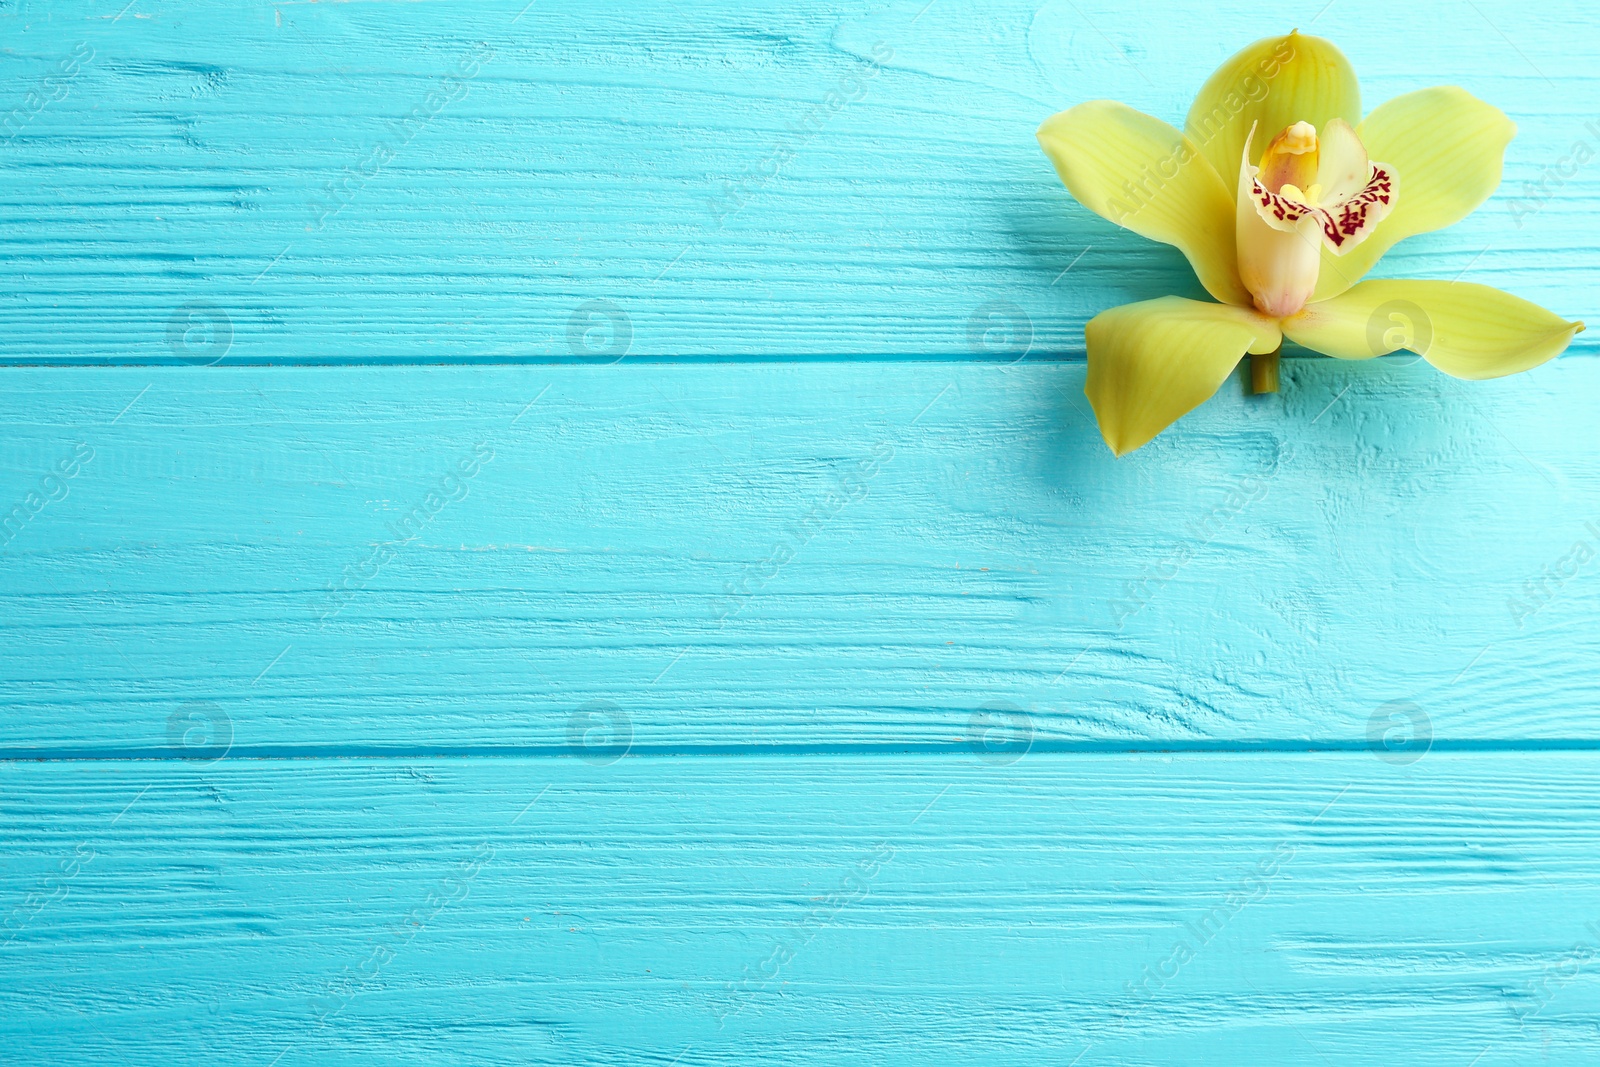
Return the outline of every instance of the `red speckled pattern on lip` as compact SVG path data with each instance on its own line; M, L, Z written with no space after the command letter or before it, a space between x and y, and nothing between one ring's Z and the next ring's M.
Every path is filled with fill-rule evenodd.
M1310 206L1267 189L1257 177L1252 178L1251 195L1262 218L1277 229L1289 230L1306 217L1318 218L1325 245L1337 255L1360 243L1393 208L1398 183L1391 169L1384 164L1373 162L1371 176L1362 190L1344 202L1328 207Z

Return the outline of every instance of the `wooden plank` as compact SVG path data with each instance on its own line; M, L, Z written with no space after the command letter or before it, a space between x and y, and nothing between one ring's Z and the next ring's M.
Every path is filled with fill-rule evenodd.
M14 369L0 398L0 501L23 508L0 558L0 755L119 754L214 742L203 723L225 721L239 753L558 750L610 721L641 750L966 746L1017 707L1014 726L1042 747L1362 746L1391 732L1391 701L1414 701L1435 744L1592 742L1599 737L1595 566L1600 500L1592 413L1600 396L1600 364L1580 358L1473 387L1404 361L1296 361L1281 398L1246 399L1235 383L1149 448L1115 462L1085 415L1081 365L779 364L633 367ZM93 452L70 479L50 474L84 448Z
M1294 21L1243 1L1133 8L1118 0L1007 0L970 4L641 0L618 6L489 0L325 4L143 0L118 18L99 0L22 0L0 8L7 62L0 69L0 359L19 361L411 362L633 358L875 356L1011 359L1029 344L1035 357L1079 358L1086 318L1129 299L1200 291L1178 253L1117 230L1071 202L1033 140L1042 118L1078 101L1109 96L1178 122L1205 76L1235 47ZM1588 313L1597 282L1598 173L1573 146L1596 150L1596 11L1579 0L1517 6L1339 0L1309 28L1338 40L1361 72L1368 106L1427 85L1456 82L1506 110L1521 126L1497 198L1457 228L1408 241L1381 266L1386 276L1467 277L1503 287L1576 319ZM780 147L793 153L775 177L764 177Z
M1015 762L959 756L561 759L483 759L11 762L0 764L7 942L0 946L0 1038L16 1061L73 1064L184 1062L384 1063L901 1064L1370 1063L1373 1055L1423 1065L1589 1064L1595 1060L1600 926L1600 765L1593 753L1437 754L1401 767L1363 754L1148 757L1032 754Z

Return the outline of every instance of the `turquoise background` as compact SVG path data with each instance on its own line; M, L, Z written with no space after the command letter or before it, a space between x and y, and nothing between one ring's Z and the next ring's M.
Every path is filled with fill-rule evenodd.
M1017 1L233 3L0 1L0 475L0 571L0 1061L31 1064L1114 1064L1593 1064L1600 1055L1600 491L1595 334L1533 373L1479 384L1451 380L1409 354L1350 364L1289 352L1281 395L1248 398L1238 378L1142 451L1112 460L1083 398L1083 322L1118 302L1201 290L1179 254L1116 229L1070 201L1032 137L1041 119L1080 100L1110 96L1177 123L1209 71L1243 43L1295 27L1336 40L1361 74L1365 107L1430 84L1460 83L1517 121L1500 191L1467 221L1397 246L1377 275L1485 282L1591 322L1597 278L1600 18L1587 5L1339 0L1286 7Z

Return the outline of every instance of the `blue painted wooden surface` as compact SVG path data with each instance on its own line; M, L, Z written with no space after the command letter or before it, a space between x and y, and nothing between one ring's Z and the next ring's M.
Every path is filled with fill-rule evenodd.
M1159 1064L1592 1064L1600 1054L1600 636L1600 368L1588 333L1558 362L1502 382L1458 383L1411 359L1287 361L1282 395L1247 399L1234 384L1135 456L1111 460L1083 400L1082 322L1118 301L1198 289L1178 255L1115 230L1070 202L1031 138L1040 118L1078 100L1109 95L1174 121L1213 65L1246 41L1293 26L1334 37L1358 66L1367 105L1437 82L1459 82L1518 121L1501 192L1468 221L1397 247L1381 274L1483 281L1593 321L1600 184L1572 149L1597 144L1597 15L1576 3L1139 7L1096 0L864 3L90 3L0 4L0 360L0 477L0 510L38 499L0 541L0 1061L26 1063ZM724 195L846 78L861 88L735 209Z

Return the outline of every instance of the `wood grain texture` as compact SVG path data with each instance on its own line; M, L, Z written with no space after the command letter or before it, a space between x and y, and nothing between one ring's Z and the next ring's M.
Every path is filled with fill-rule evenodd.
M197 700L222 709L241 751L561 747L578 709L602 699L623 709L638 747L962 745L973 715L997 700L1026 711L1038 742L1076 745L1365 744L1372 714L1391 700L1415 700L1439 741L1596 741L1595 560L1600 514L1592 409L1600 396L1600 365L1577 359L1471 388L1418 363L1293 363L1282 399L1244 398L1237 383L1137 456L1113 461L1083 410L1081 366L877 364L584 367L12 370L1 403L4 500L25 503L55 462L86 445L94 456L5 546L0 597L0 737L9 755L165 748L168 717ZM489 451L470 478L457 464Z
M326 3L139 1L119 19L99 0L16 0L1 6L0 114L18 114L0 148L0 358L17 361L140 362L221 356L236 362L330 362L630 358L876 356L1010 359L1026 337L1036 357L1080 358L1083 322L1106 306L1171 293L1202 295L1181 256L1102 222L1069 199L1032 137L1043 117L1083 100L1110 96L1177 123L1212 67L1244 42L1300 24L1339 41L1361 73L1367 107L1412 89L1458 81L1521 124L1498 196L1456 228L1404 242L1378 268L1383 276L1470 279L1500 286L1572 318L1595 317L1598 171L1573 161L1574 143L1600 149L1592 41L1600 20L1581 0L1527 6L1339 0L1321 12L1239 3L1125 5L1114 0L994 0L982 4L640 0L619 6L558 0ZM736 210L725 188L743 183Z
M1410 1062L1428 1066L1594 1063L1600 992L1592 962L1600 944L1600 778L1594 753L1432 755L1402 768L1363 755L1158 757L1031 755L1009 764L964 757L627 758L602 767L576 759L48 762L0 764L7 870L45 902L16 919L0 954L8 1059L64 1064L207 1062L689 1065L842 1064L1084 1065Z
M1109 0L760 0L349 2L0 0L0 362L0 616L0 1063L77 1065L296 1064L913 1065L1395 1064L1452 1067L1595 1063L1600 945L1600 592L1600 368L1590 336L1534 374L1468 386L1412 360L1286 360L1282 396L1248 400L1235 383L1136 456L1111 460L1083 401L1082 323L1109 305L1198 287L1177 253L1114 229L1071 202L1031 138L1040 119L1077 101L1110 96L1175 122L1214 65L1246 41L1295 26L1335 38L1358 66L1368 105L1439 82L1460 83L1519 122L1500 192L1465 223L1402 243L1379 274L1482 281L1593 322L1599 196L1595 11L1580 3L1117 4Z

